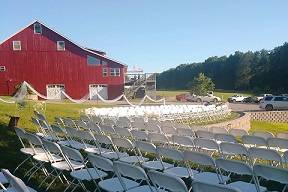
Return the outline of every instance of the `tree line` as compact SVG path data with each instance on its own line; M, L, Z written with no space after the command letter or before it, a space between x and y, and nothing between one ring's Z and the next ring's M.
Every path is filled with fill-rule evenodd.
M249 51L245 53L238 51L228 56L216 57L218 56L210 57L203 62L183 64L165 71L157 75L157 89L172 89L176 90L183 89L190 89L191 83L195 77L199 75L199 73L203 73L214 81L216 89L234 90L243 91L251 91L257 93L288 93L288 43L285 43L281 46L277 47L272 50L264 50L253 52Z

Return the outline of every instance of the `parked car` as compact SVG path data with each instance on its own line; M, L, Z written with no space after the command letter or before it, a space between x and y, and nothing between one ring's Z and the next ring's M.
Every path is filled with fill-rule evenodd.
M266 111L270 111L275 109L278 110L278 109L281 110L288 109L288 97L286 96L266 96L268 97L264 97L262 101L260 103L259 107L266 110Z
M189 96L187 99L187 101L194 102L212 102L217 103L215 102L220 102L221 100L220 98L213 95L213 92L208 92L206 96L204 96L194 95L194 94Z
M228 98L228 102L241 102L246 98L248 97L241 95L234 95Z
M257 102L260 102L263 98L268 96L272 96L272 94L262 94L258 96L255 96Z
M244 98L242 102L247 103L258 103L259 102L257 98L253 96L249 96L249 97Z

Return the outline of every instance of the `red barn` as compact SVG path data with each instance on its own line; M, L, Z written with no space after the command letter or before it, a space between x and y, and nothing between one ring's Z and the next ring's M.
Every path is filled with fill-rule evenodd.
M61 99L63 96L60 91L63 90L71 97L77 99L81 98L88 93L92 99L96 99L95 92L97 92L106 99L113 99L123 93L124 89L124 74L127 69L125 65L106 56L105 52L95 50L82 47L38 21L35 21L7 39L0 43L0 95L10 95L15 91L15 87L22 82L26 81L42 94L52 99Z

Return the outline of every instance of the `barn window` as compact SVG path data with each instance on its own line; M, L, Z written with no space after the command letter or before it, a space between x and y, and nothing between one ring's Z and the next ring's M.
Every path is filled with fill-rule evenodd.
M57 41L57 50L60 51L64 51L65 49L65 42L63 41Z
M102 74L104 78L105 77L109 75L108 74L107 68L103 68L102 70Z
M120 68L110 68L110 76L120 76Z
M18 51L21 50L21 41L13 41L13 49L14 51Z
M89 55L87 55L87 64L92 65L100 65L101 63L101 61L99 59Z
M6 67L4 66L0 66L0 72L5 72L6 71Z
M37 23L35 23L34 26L34 34L42 34L42 28L41 24Z

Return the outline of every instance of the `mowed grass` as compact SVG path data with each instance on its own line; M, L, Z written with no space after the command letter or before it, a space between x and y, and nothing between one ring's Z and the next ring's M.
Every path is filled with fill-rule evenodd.
M284 132L288 132L288 123L277 123L273 122L257 121L251 121L251 128L249 132L252 133L256 131L267 131L272 133L276 135L277 133Z
M238 95L249 96L253 95L252 93L242 92L237 92L221 90L216 90L215 92L214 90L214 95L220 98L222 98L220 99L225 102L229 99L228 98L234 95ZM157 96L168 98L171 101L176 101L176 95L182 94L189 93L189 90L175 90L171 91L157 91Z

